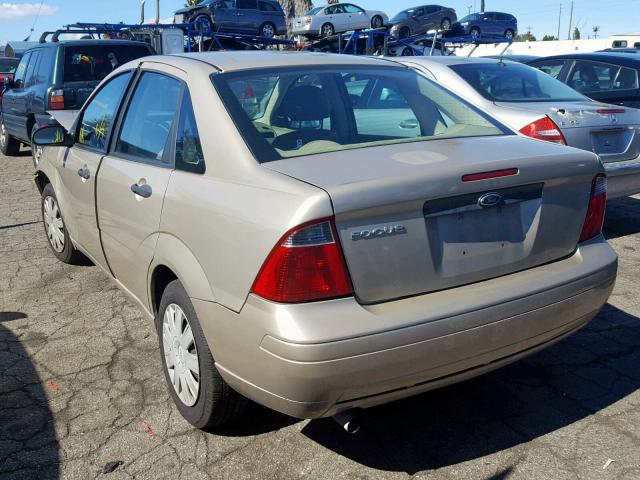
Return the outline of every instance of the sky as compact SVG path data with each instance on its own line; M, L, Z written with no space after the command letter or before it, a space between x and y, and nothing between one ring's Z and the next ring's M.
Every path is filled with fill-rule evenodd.
M77 22L114 22L137 23L140 17L140 0L44 0L41 4L39 0L13 1L8 2L0 1L0 46L11 40L23 40L34 27L33 40L37 40L42 31L59 29L62 25ZM592 34L592 26L600 26L599 36L640 31L640 0L574 0L573 25L579 27L583 39ZM561 38L567 38L569 20L570 0L486 0L486 10L502 11L514 14L518 19L520 32L529 30L540 39L546 34L556 35L558 30L558 14L562 3ZM419 3L414 0L355 0L354 3L364 8L381 10L392 16L399 11ZM439 0L440 3L455 8L460 18L469 12L480 7L480 0ZM185 2L178 0L161 0L161 18L171 18L174 10L182 7ZM146 0L147 19L155 16L155 0ZM318 6L323 4L325 0L314 3Z

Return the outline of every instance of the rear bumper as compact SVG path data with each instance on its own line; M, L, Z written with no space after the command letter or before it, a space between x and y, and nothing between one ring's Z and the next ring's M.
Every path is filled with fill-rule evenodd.
M607 197L611 199L619 198L640 193L640 156L634 159L626 161L604 163L604 167L607 175Z
M549 345L583 326L593 318L606 301L613 288L617 269L617 255L601 236L584 244L569 258L533 269L470 285L377 305L361 306L353 298L302 305L277 305L251 295L239 315L211 302L193 301L221 374L231 386L253 400L295 417L308 418L328 416L353 407L367 407L412 395L477 375L514 361Z

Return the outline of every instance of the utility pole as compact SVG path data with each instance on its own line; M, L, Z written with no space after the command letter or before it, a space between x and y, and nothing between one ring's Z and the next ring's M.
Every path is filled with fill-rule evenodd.
M471 8L472 10L473 5L470 5L466 8L468 8L468 14L472 13L471 12Z
M480 11L483 12L485 11L485 0L481 0L481 2Z
M557 39L560 40L561 19L562 15L562 4L560 4L559 12L558 23Z
M572 22L573 8L574 4L573 0L571 2L570 16L569 23L568 36L568 40L571 40L572 36Z

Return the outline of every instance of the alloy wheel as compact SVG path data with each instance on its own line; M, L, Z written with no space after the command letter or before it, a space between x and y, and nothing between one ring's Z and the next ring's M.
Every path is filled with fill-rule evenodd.
M6 128L4 124L4 122L0 122L0 145L3 149L4 148L7 142L7 133Z
M443 30L450 30L451 28L451 22L449 19L445 19L442 21L441 28Z
M270 38L274 37L276 32L272 24L267 24L262 27L262 29L261 33L263 37Z
M55 252L62 253L65 247L64 225L59 207L55 198L51 196L46 196L43 201L44 221L48 239Z
M163 318L162 332L163 338L163 347L165 359L165 365L174 390L183 404L190 407L196 404L200 387L200 373L197 349L189 320L180 306L172 303L167 306Z

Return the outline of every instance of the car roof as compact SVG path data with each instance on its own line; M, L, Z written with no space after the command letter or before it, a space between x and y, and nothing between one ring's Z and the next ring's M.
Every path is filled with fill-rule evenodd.
M574 53L562 55L557 55L545 57L535 60L534 61L562 59L579 59L597 61L608 63L612 63L625 66L640 68L640 58L636 53L614 52L610 52L596 52Z
M487 57L471 57L450 55L448 56L425 56L407 57L407 61L426 64L433 63L450 66L451 65L466 64L473 63L478 64L497 63L501 60L495 58ZM510 60L504 57L503 61L513 63L519 63Z
M203 69L207 69L206 65L213 67L225 72L262 68L269 68L324 65L375 66L403 67L395 62L388 60L369 57L312 52L242 51L234 51L232 52L214 52L192 53L147 57L153 61L190 69L196 68L199 64Z

